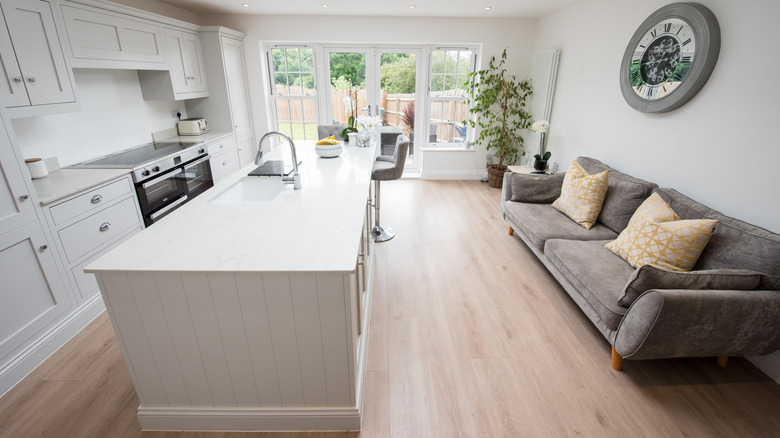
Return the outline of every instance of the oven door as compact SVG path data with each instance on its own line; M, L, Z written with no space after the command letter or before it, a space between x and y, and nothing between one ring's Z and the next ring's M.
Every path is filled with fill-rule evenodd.
M201 194L210 188L214 186L210 165L209 157L207 154L206 156L184 165L184 177L186 182L188 197L190 200Z
M146 181L141 183L136 183L136 190L142 214L144 218L145 225L148 226L165 215L172 211L178 206L187 201L187 185L184 178L184 171L181 167L173 170L165 174Z

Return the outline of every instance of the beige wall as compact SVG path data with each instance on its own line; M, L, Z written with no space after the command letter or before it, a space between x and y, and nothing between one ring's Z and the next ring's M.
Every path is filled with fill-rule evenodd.
M631 109L621 96L618 73L622 56L630 37L645 18L669 1L655 0L632 4L629 8L622 0L586 0L539 20L535 49L558 48L562 51L547 147L564 170L579 155L594 156L623 171L679 191L728 215L780 232L780 188L773 168L780 160L780 149L775 128L780 118L778 72L780 68L775 21L780 15L780 3L775 0L752 0L741 2L726 0L699 0L714 12L719 21L723 40L719 59L711 78L700 93L680 109L664 114L645 114Z

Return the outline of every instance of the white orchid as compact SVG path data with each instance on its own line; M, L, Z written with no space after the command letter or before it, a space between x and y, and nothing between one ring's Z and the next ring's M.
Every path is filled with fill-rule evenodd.
M357 117L356 123L360 125L365 129L373 128L374 126L381 125L382 121L382 118L378 116L373 116L361 115Z
M535 121L531 126L530 130L533 132L542 133L546 133L549 128L549 122L545 120L540 120L542 121Z

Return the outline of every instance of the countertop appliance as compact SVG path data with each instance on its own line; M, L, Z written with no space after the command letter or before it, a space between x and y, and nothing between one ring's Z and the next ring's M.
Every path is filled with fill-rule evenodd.
M181 205L213 186L208 154L199 142L170 141L150 143L72 166L74 168L115 168L130 169L144 221L147 227L171 212Z
M178 121L177 127L179 135L184 136L192 136L201 135L205 134L209 132L209 128L206 119L202 118L189 118Z

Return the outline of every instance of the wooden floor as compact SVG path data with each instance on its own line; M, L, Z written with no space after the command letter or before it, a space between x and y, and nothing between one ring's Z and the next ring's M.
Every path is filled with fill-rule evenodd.
M727 368L716 367L714 359L686 359L624 362L624 372L610 370L610 347L522 242L508 235L499 213L500 191L479 182L443 182L404 180L383 184L383 222L399 232L394 240L377 246L375 287L368 354L363 431L359 433L213 433L141 432L135 417L138 400L105 313L0 400L0 437L142 437L147 438L352 437L761 437L780 436L780 387L744 359L732 359Z

